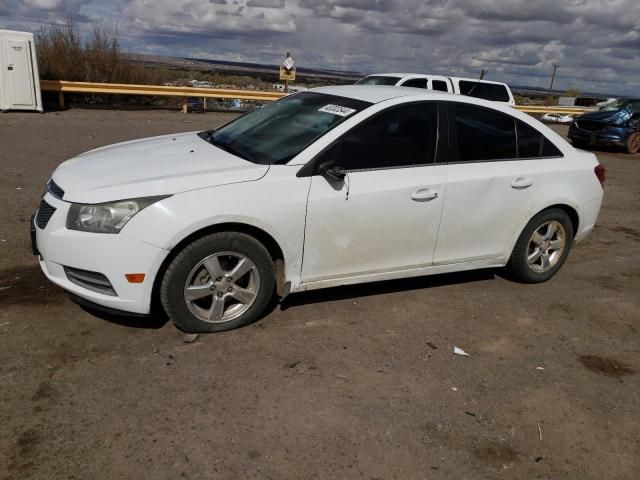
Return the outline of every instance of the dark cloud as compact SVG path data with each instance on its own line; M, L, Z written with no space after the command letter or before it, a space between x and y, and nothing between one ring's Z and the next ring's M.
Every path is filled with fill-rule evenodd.
M285 4L285 0L250 0L245 4L249 7L270 8L280 9L284 8Z
M546 87L553 64L559 64L557 85L604 92L637 93L640 89L640 0L325 0L154 0L152 4L146 0L0 0L0 27L34 28L40 22L60 22L70 15L90 28L90 21L116 24L125 46L137 52L269 63L279 62L284 51L291 49L299 65L341 70L426 72L464 76L477 76L481 68L489 69L489 78L521 85Z

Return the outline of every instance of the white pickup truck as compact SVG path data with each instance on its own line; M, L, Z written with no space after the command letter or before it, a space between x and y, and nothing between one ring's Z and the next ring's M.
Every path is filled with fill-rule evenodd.
M465 95L510 105L515 105L514 97L508 85L504 83L466 78L421 74L399 73L386 73L384 74L376 74L365 77L357 82L358 85L379 85L400 86L427 89Z

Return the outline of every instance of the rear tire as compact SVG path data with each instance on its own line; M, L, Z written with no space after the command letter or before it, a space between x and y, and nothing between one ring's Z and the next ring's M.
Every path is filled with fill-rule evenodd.
M160 297L163 307L178 329L191 333L219 332L234 329L252 323L262 315L273 297L275 286L274 263L266 248L254 238L242 233L223 232L211 234L196 240L182 249L171 262L164 275L160 290Z
M631 134L627 140L626 148L628 153L633 154L640 152L640 132L636 132Z
M515 280L525 283L538 283L546 281L555 275L565 262L573 242L574 235L572 221L564 210L553 208L542 212L533 217L523 230L517 241L506 269Z

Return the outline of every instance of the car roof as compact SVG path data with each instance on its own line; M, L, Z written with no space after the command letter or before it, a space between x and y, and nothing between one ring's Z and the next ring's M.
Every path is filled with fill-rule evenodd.
M394 98L416 96L440 96L442 94L453 97L454 95L447 93L421 88L398 87L391 85L339 85L341 86L315 88L307 91L322 93L329 95L335 95L339 97L345 97L372 103L377 103Z
M454 97L459 98L460 96L438 91L406 87L371 85L347 85L343 86L335 86L314 88L306 92L314 92L350 98L372 103L377 103L395 98L413 96L419 96L423 97L428 96L440 96L445 95L452 98Z
M400 78L406 76L413 75L414 74L406 73L374 73L376 74L366 75L368 76L363 78L377 76L396 77Z
M432 77L447 78L453 81L465 81L483 83L491 84L506 85L506 83L502 82L474 78L456 77L451 76L434 74L417 73L377 73L369 75L363 78L380 76L383 77L395 77L399 78L412 77Z
M481 83L493 84L502 85L506 85L506 83L502 82L493 81L487 80L482 79L482 80L475 78L453 77L449 77L451 80L460 81L476 82Z

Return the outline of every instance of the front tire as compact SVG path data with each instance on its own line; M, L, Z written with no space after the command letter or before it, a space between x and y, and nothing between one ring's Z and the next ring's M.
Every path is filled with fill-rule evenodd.
M631 134L627 140L626 148L628 153L632 154L640 152L640 132L636 132L636 133Z
M572 221L564 210L554 208L542 212L532 218L522 232L516 243L509 262L507 268L513 278L524 283L538 283L546 281L555 275L565 262L573 242L574 235Z
M163 307L178 329L191 333L219 332L234 329L251 323L258 319L264 312L273 297L275 285L274 262L265 247L253 237L241 233L223 232L208 235L198 239L188 245L176 255L165 272L160 289L160 297Z

